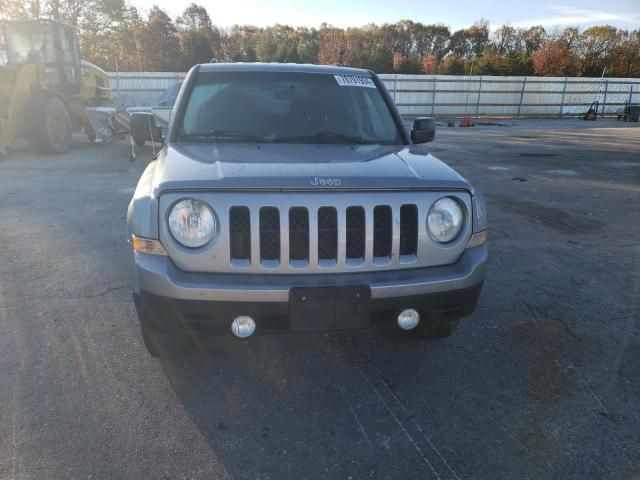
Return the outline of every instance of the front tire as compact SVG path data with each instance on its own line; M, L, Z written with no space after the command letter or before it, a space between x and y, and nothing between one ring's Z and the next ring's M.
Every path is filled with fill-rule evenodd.
M65 153L70 149L72 137L72 119L65 103L58 97L45 97L37 100L31 116L32 124L31 139L36 149L42 153L49 154L61 154Z

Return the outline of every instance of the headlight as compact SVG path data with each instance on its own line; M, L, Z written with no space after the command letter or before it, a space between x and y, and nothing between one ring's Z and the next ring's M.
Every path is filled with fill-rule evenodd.
M429 232L433 239L440 243L446 243L455 239L463 228L464 214L459 202L450 197L443 197L436 201L429 210L427 221Z
M207 244L215 235L217 226L215 217L210 207L205 203L196 199L183 199L176 203L171 210L168 220L170 232L179 243L187 247L194 248L201 247Z

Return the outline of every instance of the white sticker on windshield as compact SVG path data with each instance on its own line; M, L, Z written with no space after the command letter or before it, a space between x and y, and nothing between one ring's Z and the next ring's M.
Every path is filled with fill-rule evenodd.
M376 88L375 84L371 78L365 76L355 75L334 75L337 82L340 86L350 86L370 88Z

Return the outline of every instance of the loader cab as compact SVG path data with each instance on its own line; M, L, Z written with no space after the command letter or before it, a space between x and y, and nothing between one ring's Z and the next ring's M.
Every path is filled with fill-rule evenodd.
M82 81L82 72L76 31L75 27L60 22L49 20L31 20L27 21L13 21L5 23L3 33L6 52L6 61L9 65L20 66L31 64L43 65L47 84L52 88L56 88L67 94L74 94L80 89Z

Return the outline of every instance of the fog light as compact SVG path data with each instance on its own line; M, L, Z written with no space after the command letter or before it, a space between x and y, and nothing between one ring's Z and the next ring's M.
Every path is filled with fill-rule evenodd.
M256 328L256 324L252 317L246 316L237 316L233 321L231 326L232 332L236 337L241 338L246 338L250 336L254 333Z
M397 319L398 325L404 330L410 330L416 327L420 320L420 316L418 312L414 309L406 309L401 311Z

